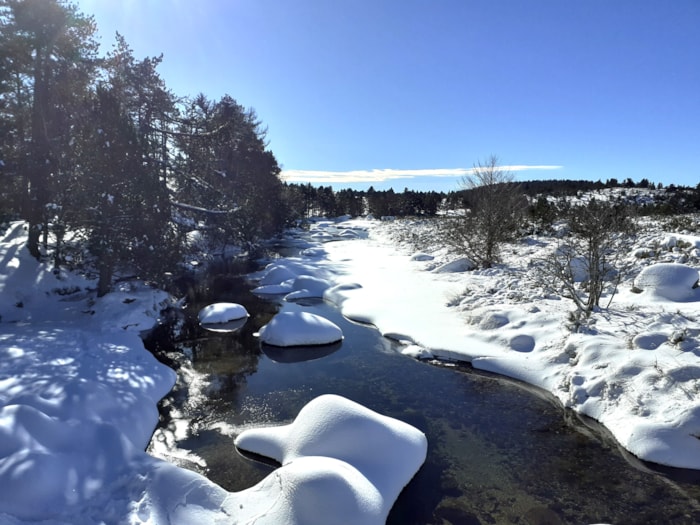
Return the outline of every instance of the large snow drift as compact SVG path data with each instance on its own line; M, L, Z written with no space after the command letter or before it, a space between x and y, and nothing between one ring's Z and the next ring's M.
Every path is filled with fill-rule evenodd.
M684 264L672 263L659 263L647 267L642 270L634 281L635 288L652 296L673 301L681 301L700 300L700 289L698 285L699 274L697 269L692 268Z

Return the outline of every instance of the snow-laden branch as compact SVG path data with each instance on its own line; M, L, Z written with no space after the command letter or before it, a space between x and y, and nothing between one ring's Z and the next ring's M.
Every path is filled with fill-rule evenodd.
M188 204L175 201L171 201L171 205L176 207L182 209L194 212L199 213L210 215L223 215L231 213L238 211L239 207L234 207L229 209L223 210L216 210L210 209Z

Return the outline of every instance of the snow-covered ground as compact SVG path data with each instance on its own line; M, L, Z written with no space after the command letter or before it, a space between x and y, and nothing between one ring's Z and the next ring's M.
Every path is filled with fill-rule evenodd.
M0 524L9 525L40 523L44 525L244 523L275 525L383 524L397 496L424 462L428 444L424 435L409 424L378 414L340 396L323 396L307 404L293 423L268 429L249 429L238 436L239 447L274 458L282 465L254 487L231 494L202 476L144 453L158 419L157 403L173 386L176 374L145 350L138 333L151 328L170 299L164 293L137 282L123 283L117 291L97 299L94 280L52 270L50 265L38 263L27 254L25 224L16 221L0 239ZM248 316L243 305L217 304L202 313L203 321L219 323ZM296 324L275 331L283 343L299 333ZM236 454L232 438L230 454Z
M140 283L130 282L103 298L94 297L94 282L40 265L26 253L24 225L14 222L0 240L0 487L0 523L14 525L40 522L49 525L95 523L314 523L383 523L397 495L424 461L425 437L411 427L334 396L318 399L302 410L293 424L239 434L238 445L278 460L283 465L255 487L231 494L199 475L150 456L143 451L157 420L156 402L174 385L174 373L145 352L138 333L152 326L169 297ZM323 296L351 319L374 324L384 335L402 342L407 356L467 360L478 368L517 378L551 392L564 406L593 417L607 426L623 446L644 460L700 470L700 292L692 280L699 266L700 237L689 233L673 235L650 223L624 254L636 270L623 282L610 307L595 313L590 323L574 333L568 323L571 302L551 294L533 274L529 261L548 256L556 247L556 239L532 236L506 247L503 264L489 270L463 271L469 266L435 242L421 241L420 251L411 240L428 226L420 222L351 220L340 223L319 222L298 238L301 256L278 260L259 276L262 293L289 293L289 299ZM330 516L306 512L325 503L342 511ZM282 346L298 335L297 324L281 334ZM350 431L363 429L361 438Z
M322 246L310 244L300 257L276 262L260 276L268 286L280 286L280 290L297 288L294 276L310 275L336 284L325 292L325 298L338 306L347 318L375 325L385 336L404 342L404 353L417 357L467 360L476 368L515 378L544 389L560 400L563 406L592 417L606 425L623 447L642 459L670 466L700 469L700 288L694 287L700 265L700 235L668 233L652 221L646 222L623 256L634 269L621 284L609 308L594 313L589 323L573 332L568 317L574 303L548 292L532 269L532 262L550 256L558 245L554 237L527 237L505 248L503 264L487 270L465 271L465 262L450 254L430 235L415 235L430 227L418 221L351 221L336 223L318 222L312 225L311 237L325 242ZM417 253L416 237L424 239ZM272 275L282 276L285 280L276 283Z

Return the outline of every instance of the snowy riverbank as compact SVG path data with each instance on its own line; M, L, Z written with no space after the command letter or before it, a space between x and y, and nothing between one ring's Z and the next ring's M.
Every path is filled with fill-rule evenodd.
M547 257L556 247L556 238L528 237L504 249L504 264L486 271L454 272L453 258L438 244L425 246L419 255L406 240L427 226L418 222L340 221L314 223L311 237L324 242L323 247L311 246L299 257L274 263L291 288L290 274L321 277L336 285L325 292L326 299L338 305L347 318L375 325L383 335L405 342L404 353L423 358L435 357L470 361L474 367L521 380L550 392L566 407L601 421L625 448L644 460L677 467L700 469L700 289L687 284L681 299L675 287L683 284L658 282L658 287L634 294L632 283L642 269L658 263L683 263L697 274L700 236L669 234L650 222L634 240L626 256L636 269L621 284L610 308L594 314L590 325L575 333L568 328L568 317L573 303L545 292L530 270L529 261Z
M289 518L314 498L344 506L362 493L366 495L333 519L344 524L350 507L360 523L382 523L396 495L422 461L420 435L409 427L339 401L329 403L339 428L353 428L357 417L376 434L403 440L411 468L402 471L383 468L381 477L362 466L362 440L334 441L340 447L314 446L334 456L320 462L293 451L303 449L308 429L323 422L306 417L294 425L294 440L281 430L255 432L241 441L285 464L257 486L232 494L200 476L143 453L157 419L156 403L173 385L175 374L145 351L138 333L152 326L169 297L138 282L126 283L117 291L99 299L94 296L94 283L71 274L53 274L49 265L39 264L26 253L23 224L13 223L0 242L0 484L0 522L15 525L39 521L52 525L94 523L237 523L267 511L268 523ZM552 239L529 238L510 247L503 265L487 271L455 272L450 256L441 247L424 246L421 255L405 242L407 232L426 227L421 224L353 220L340 223L320 222L296 240L303 249L301 256L276 260L263 285L292 293L291 298L322 295L339 306L347 317L376 325L383 335L403 342L404 352L413 357L470 360L475 367L517 378L551 392L566 407L594 417L607 426L623 446L641 458L679 467L700 468L700 326L698 289L676 290L678 283L657 283L660 288L632 294L630 280L623 282L611 309L599 312L586 330L574 333L567 328L568 302L544 293L528 272L527 259L545 256L554 246ZM687 235L673 246L665 231L649 229L629 251L640 269L659 262L682 262L696 270L699 238ZM317 486L320 479L333 481L331 491L309 490L298 500L274 480ZM373 486L371 499L357 487ZM322 523L333 523L327 516L316 515ZM272 508L268 502L287 501Z
M282 464L258 485L232 494L201 476L144 453L158 419L157 402L173 387L176 374L145 350L139 333L152 327L169 300L168 295L135 281L122 284L118 290L97 299L93 280L62 272L54 273L50 265L37 263L25 249L26 233L23 223L16 222L0 237L0 487L0 524L15 525L41 522L46 525L240 523L317 525L383 525L395 499L423 463L428 448L424 434L409 425L374 412L340 396L322 396L302 408L294 422L272 428L249 429L235 437L240 448L267 455ZM366 450L365 441L372 442L372 450ZM237 454L231 439L231 454Z

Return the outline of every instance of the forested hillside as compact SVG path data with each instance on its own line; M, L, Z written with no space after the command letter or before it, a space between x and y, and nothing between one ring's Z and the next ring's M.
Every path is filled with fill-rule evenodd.
M266 140L265 128L253 109L244 108L230 95L213 101L204 94L185 96L171 92L158 72L163 56L137 58L123 37L117 34L109 52L100 56L94 19L64 0L0 0L0 222L25 219L28 229L28 251L38 259L52 259L56 264L87 268L99 275L99 295L106 293L120 269L154 281L175 270L191 246L193 230L214 251L233 245L249 253L261 242L288 226L314 216L436 216L450 210L470 209L474 199L469 189L441 192L357 190L284 183L278 163ZM700 210L700 188L661 187L645 179L637 183L628 179L605 181L536 181L517 183L518 190L529 197L529 215L538 222L557 212L548 198L621 187L618 198L635 197L634 189L644 189L648 198L639 204L643 213L686 213Z
M69 259L75 264L87 258L99 270L101 294L108 290L114 271L127 266L143 277L154 278L176 265L187 246L186 232L195 224L215 241L249 246L281 229L286 216L277 161L267 147L264 128L253 110L244 108L229 96L213 101L203 95L180 97L170 91L157 71L163 57L137 58L119 34L107 56L98 56L95 22L72 5L58 0L0 0L0 220L23 218L29 224L28 250L36 257L53 257L57 265Z

